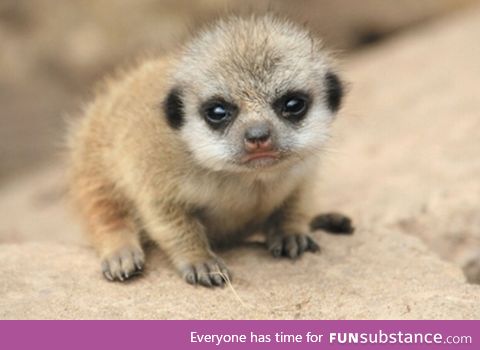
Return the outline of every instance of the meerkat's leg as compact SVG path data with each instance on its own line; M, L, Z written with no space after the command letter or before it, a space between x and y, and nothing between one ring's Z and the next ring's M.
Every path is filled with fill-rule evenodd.
M145 261L145 256L141 246L138 228L136 226L133 218L129 212L125 209L125 205L122 201L111 196L111 192L106 190L107 186L94 186L95 189L81 193L77 193L76 199L84 211L83 213L87 220L88 232L93 245L100 256L102 272L107 279L123 281L141 272ZM90 186L83 186L84 189Z
M299 257L306 251L315 252L321 249L316 242L307 234L308 230L307 221L301 207L301 192L298 191L284 203L284 205L275 212L268 220L266 231L266 241L268 249L274 257L286 256L293 259Z
M162 205L150 200L150 203L155 203L143 207L142 214L145 226L151 238L158 243L165 252L173 264L185 280L190 284L198 284L209 287L218 286L223 286L225 282L230 281L230 274L223 261L212 252L206 235L205 228L195 216L180 206L168 205Z

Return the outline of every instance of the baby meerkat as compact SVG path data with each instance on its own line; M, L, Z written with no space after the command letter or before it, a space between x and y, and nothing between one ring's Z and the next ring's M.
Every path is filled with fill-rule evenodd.
M71 170L70 191L76 206L85 219L91 239L101 258L103 275L110 280L125 280L142 270L145 260L139 233L145 231L161 248L187 283L221 287L230 277L228 269L211 248L221 244L237 242L255 232L264 232L268 250L276 257L296 258L308 251L315 252L319 247L307 233L308 223L303 206L306 193L310 190L320 152L328 137L330 125L340 105L343 93L342 84L319 40L306 30L288 21L268 15L248 18L231 17L217 22L200 33L172 55L147 61L121 78L108 83L106 88L85 111L85 115L73 129L70 140Z

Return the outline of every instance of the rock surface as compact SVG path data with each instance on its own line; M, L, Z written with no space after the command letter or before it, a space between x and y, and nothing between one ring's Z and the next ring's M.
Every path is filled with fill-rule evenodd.
M137 318L183 319L230 318L265 319L373 319L480 319L480 286L467 284L458 264L479 247L480 223L480 127L478 89L480 53L477 34L480 30L480 8L424 28L353 58L346 65L344 75L351 81L351 89L345 110L339 118L334 139L322 168L312 212L338 210L349 214L354 218L357 230L353 236L332 236L319 232L313 233L323 248L320 254L309 254L295 262L271 259L260 243L252 243L221 254L234 273L234 284L221 290L188 287L175 273L158 249L149 250L147 271L143 277L123 285L104 281L99 271L99 263L90 248L82 241L77 224L67 213L62 197L61 167L53 167L20 179L0 192L0 275L0 318L56 319Z

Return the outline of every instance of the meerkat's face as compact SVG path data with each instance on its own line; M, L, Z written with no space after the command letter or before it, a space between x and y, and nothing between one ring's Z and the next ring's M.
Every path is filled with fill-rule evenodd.
M340 106L343 93L341 82L328 63L328 59L319 42L306 31L290 23L268 16L259 18L241 19L235 18L220 22L194 40L187 46L172 75L172 88L164 102L165 113L169 123L179 134L198 163L213 170L242 171L261 171L274 168L280 164L291 164L302 161L318 153L328 137L330 123Z

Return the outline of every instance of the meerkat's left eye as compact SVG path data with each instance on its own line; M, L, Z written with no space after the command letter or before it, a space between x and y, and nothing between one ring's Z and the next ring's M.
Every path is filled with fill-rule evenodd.
M297 114L302 113L306 106L306 103L302 98L292 97L285 102L284 109L284 113L296 115Z
M310 102L310 99L308 95L302 92L293 92L285 95L278 99L274 102L273 106L278 115L293 122L299 121L303 119L307 113Z

